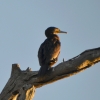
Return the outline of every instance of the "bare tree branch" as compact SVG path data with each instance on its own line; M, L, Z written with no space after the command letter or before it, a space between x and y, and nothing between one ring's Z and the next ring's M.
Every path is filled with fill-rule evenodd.
M64 61L53 68L49 71L48 72L45 76L43 80L40 80L37 75L38 75L38 71L32 71L28 68L24 71L21 70L18 64L13 64L12 66L12 70L11 75L6 85L2 91L0 95L0 100L32 100L32 99L34 96L35 92L35 88L39 88L40 87L51 83L64 78L74 75L90 67L96 63L98 63L100 60L100 47L98 48L87 50L83 52L79 55L73 58L68 60L69 61Z

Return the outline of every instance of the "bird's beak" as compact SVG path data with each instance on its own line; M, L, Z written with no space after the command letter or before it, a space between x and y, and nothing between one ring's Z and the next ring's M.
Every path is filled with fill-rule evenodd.
M63 31L58 32L61 33L66 33L67 35L67 32Z

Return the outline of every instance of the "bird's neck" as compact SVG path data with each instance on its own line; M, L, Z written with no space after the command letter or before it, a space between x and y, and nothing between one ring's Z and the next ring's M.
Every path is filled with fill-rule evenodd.
M58 35L54 34L49 37L47 38L49 39L53 39L60 40Z

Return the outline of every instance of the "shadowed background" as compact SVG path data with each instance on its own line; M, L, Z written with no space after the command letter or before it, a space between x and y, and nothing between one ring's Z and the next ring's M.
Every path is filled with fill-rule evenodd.
M100 1L98 0L50 0L41 0L43 1L37 0L28 0L30 1L24 0L16 1L12 0L6 1L2 0L1 2L0 0L0 92L1 92L8 80L10 76L11 70L11 65L14 63L19 63L22 70L24 70L28 67L32 68L32 70L39 70L40 67L38 61L37 55L38 49L40 45L46 38L44 34L45 29L50 26L54 26L59 28L64 31L68 31L68 34L59 34L60 39L62 44L61 51L59 58L59 59L56 65L61 62L62 62L63 58L67 60L75 56L76 56L82 52L87 49L91 49L96 47L100 47ZM82 100L99 100L100 98L100 63L98 63L85 71L71 77L55 82L55 83L44 86L38 89L36 89L34 100L41 100L39 99L48 100Z

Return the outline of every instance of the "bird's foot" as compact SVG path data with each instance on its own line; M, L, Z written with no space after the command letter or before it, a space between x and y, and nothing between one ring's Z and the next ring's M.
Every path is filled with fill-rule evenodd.
M48 70L54 71L54 67L50 68L52 67L49 67Z
M52 71L54 71L54 67L53 66Z
M50 70L52 68L50 67L47 69Z
M54 68L53 66L53 68L49 68L48 73L54 72L55 71Z

